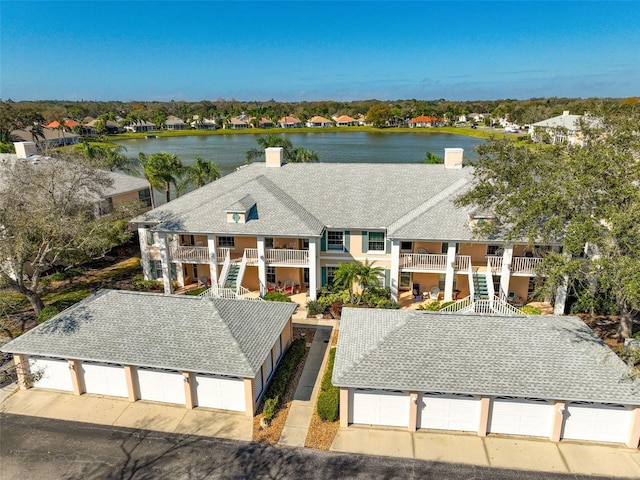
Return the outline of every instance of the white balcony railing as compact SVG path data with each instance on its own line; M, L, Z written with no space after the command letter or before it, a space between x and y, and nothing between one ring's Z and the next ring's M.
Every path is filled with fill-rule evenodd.
M447 266L447 254L400 254L400 268L410 270L417 271L446 272ZM469 268L470 262L470 256L462 255L457 255L455 261L454 269L457 271L465 271Z
M244 257L246 260L246 264L249 265L257 265L258 263L258 249L256 248L246 248L244 251Z
M542 258L536 257L513 257L512 262L511 269L511 273L515 274L533 276L536 274L535 268L542 262Z
M217 247L216 252L217 263L221 263L224 262L227 256L230 255L230 248L226 247Z
M265 251L266 263L269 264L292 265L309 265L309 254L308 250L277 249L268 249Z
M198 246L184 246L172 245L171 252L170 254L172 259L184 262L197 263L207 263L210 261L209 256L209 251L208 247Z
M493 274L498 274L502 271L503 261L503 257L501 256L488 256L487 259L487 265L488 269L490 269Z

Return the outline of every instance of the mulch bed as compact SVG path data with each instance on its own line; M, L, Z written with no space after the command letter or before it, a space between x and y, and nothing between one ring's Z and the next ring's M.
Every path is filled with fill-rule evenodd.
M603 340L609 347L622 347L625 343L617 338L617 334L619 323L619 317L617 316L594 315L588 314L577 314L577 316L583 320L587 326L591 328L597 336ZM635 321L633 330L636 332L640 330L640 321Z
M304 355L296 367L278 408L268 427L262 429L260 422L263 417L262 409L263 407L263 401L259 406L257 412L253 420L253 440L256 441L269 444L277 444L279 440L286 421L291 404L306 361L315 332L315 328L305 328L293 327L293 341L303 337L303 332L307 343L307 347Z

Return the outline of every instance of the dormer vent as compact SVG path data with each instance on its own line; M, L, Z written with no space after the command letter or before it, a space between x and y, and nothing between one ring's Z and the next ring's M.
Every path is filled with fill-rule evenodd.
M251 213L255 208L256 202L250 195L246 195L225 209L227 223L246 223L250 219Z

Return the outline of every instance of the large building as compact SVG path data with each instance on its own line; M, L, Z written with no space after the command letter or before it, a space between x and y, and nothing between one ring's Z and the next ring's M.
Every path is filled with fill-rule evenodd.
M541 260L540 249L559 248L555 245L531 245L479 239L473 235L473 225L486 220L485 216L454 206L454 199L471 186L472 168L462 166L463 149L445 149L446 165L317 163L284 164L282 148L268 148L265 161L248 165L208 185L135 218L139 233L142 262L146 278L163 280L167 294L172 291L172 279L180 285L206 281L215 286L265 293L277 282L293 281L297 290L308 291L310 299L315 299L317 290L324 284L331 282L339 265L353 260L374 262L385 271L379 282L389 287L395 299L404 290L435 293L444 301L482 294L492 298L497 295L521 303L525 303L537 280L535 269ZM561 291L555 306L559 313L565 308Z

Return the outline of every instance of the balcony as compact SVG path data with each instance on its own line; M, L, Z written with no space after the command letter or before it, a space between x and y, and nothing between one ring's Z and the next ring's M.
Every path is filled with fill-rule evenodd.
M400 254L400 270L408 272L425 272L446 273L447 267L447 254ZM455 260L454 271L465 271L469 268L470 262L470 256L464 255L457 255Z
M511 270L511 275L524 276L536 276L536 269L543 259L538 257L513 257L512 261Z
M170 255L171 259L180 262L200 264L208 264L210 261L209 248L202 246L194 246L170 244ZM225 257L229 252L229 248L219 247L217 250L217 255L213 257L214 263L217 258L221 264L223 262Z
M278 249L265 249L265 261L267 266L301 266L305 267L309 265L309 254L308 250ZM248 265L258 265L258 250L255 248L245 249L245 257Z

